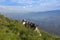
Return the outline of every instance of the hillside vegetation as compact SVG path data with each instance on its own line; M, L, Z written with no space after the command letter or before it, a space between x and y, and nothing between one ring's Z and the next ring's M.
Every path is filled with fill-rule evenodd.
M20 21L14 20L8 18L3 16L3 15L0 14L0 40L60 40L60 38L57 37L49 34L45 32L40 30L40 31L42 35L43 36L38 36L40 35L36 32L35 32L32 30L24 27Z

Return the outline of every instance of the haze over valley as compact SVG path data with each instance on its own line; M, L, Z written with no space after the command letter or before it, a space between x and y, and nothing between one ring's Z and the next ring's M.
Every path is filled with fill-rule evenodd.
M33 22L39 25L40 27L39 28L48 32L52 34L60 35L60 10L51 10L53 11L40 12L35 12L23 13L4 13L4 14L6 17L19 20L26 19L29 21Z

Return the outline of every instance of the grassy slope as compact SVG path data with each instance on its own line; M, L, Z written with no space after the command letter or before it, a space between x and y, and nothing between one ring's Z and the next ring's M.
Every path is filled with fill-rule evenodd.
M41 31L42 36L40 37L38 33L34 32L30 29L25 28L21 23L22 22L20 22L16 20L9 19L5 17L2 15L0 15L0 40L60 40L60 38L56 38L56 37L49 34L43 31Z

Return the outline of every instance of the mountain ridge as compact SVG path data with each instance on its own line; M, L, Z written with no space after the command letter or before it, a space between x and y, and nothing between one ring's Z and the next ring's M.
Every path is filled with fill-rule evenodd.
M51 35L45 32L40 30L40 31L42 35L41 37L37 34L39 33L34 32L30 29L25 28L21 23L20 21L14 20L7 18L2 15L0 15L0 40L60 40L60 38L56 36Z

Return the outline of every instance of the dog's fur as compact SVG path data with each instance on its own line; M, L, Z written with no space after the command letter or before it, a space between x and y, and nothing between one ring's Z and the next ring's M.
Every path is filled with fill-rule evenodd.
M37 32L37 34L38 32L41 37L41 35L40 31L37 27L37 25L31 22L29 22L25 20L26 21L22 20L22 23L25 27L30 28Z

